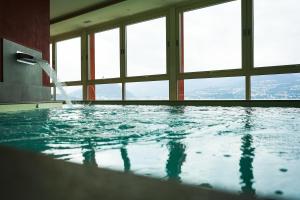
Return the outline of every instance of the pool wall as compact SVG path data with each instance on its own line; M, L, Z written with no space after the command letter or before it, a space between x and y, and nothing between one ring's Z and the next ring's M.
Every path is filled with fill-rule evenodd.
M74 200L104 199L108 200L117 199L126 199L135 200L139 199L148 200L182 200L187 199L194 200L198 199L205 200L211 199L215 200L232 199L230 200L247 199L254 199L253 197L247 196L236 195L221 191L185 185L169 181L165 181L131 174L96 168L96 167L80 165L59 160L55 160L46 156L13 149L5 147L0 147L0 172L1 176L0 183L1 199L29 199L33 200L38 199L51 200L55 199Z

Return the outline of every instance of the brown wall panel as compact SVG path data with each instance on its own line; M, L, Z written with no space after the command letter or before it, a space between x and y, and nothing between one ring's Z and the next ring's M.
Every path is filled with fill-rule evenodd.
M0 38L5 38L20 44L39 51L43 52L43 59L49 61L49 56L50 26L50 5L49 0L6 0L4 1L0 1ZM43 73L43 85L49 85L50 81L46 74ZM0 57L0 76L2 73L2 68L3 70L1 55Z

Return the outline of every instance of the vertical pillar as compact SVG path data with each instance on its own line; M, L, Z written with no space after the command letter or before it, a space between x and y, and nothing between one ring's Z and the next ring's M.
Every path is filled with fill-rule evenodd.
M86 32L83 32L81 36L81 79L82 87L83 91L82 92L83 100L87 100L87 95L88 91L87 87L88 83L88 36Z
M246 100L251 100L251 72L253 68L253 0L243 0L242 3L242 55L242 67L245 74L245 85L246 87L245 92Z
M167 19L167 72L169 76L169 100L174 101L178 100L177 99L177 91L178 93L177 86L177 77L179 65L178 52L178 47L177 43L178 39L178 21L176 12L175 8L171 8Z
M180 62L179 73L183 73L184 71L184 24L184 20L183 13L180 13L180 24L179 22L180 28L180 40L179 44L180 54ZM184 80L178 80L178 100L183 101L184 99Z
M89 80L95 80L95 35L94 33L90 33L89 36L89 68L88 72L89 72L88 76ZM88 87L88 100L95 100L95 84L89 84Z
M120 75L122 86L122 101L126 100L126 88L125 84L126 72L126 53L126 29L125 25L122 24L120 27Z

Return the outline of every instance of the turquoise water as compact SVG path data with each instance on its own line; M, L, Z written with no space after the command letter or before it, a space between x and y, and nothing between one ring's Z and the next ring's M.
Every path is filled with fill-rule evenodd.
M76 106L72 108L49 109L23 112L0 114L0 144L43 153L55 158L68 161L128 172L165 179L171 179L180 182L253 195L300 199L300 108L251 108L235 107L231 108L219 107L197 107L189 106L183 107L161 106Z

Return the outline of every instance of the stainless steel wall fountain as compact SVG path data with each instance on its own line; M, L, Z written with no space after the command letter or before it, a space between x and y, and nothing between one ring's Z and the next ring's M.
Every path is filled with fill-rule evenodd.
M29 65L36 65L37 63L37 62L34 56L30 55L30 54L19 51L17 51L16 54L16 58L17 62L23 63Z
M28 63L20 62L17 61L17 52L21 52L27 55L33 56L33 57L38 59L42 59L42 53L38 51L28 48L13 42L5 39L3 39L3 82L0 82L0 102L28 102L45 101L49 101L51 96L51 92L50 87L43 86L42 81L42 69L35 65L29 65L30 58L28 56ZM26 59L21 59L21 61L26 61Z

